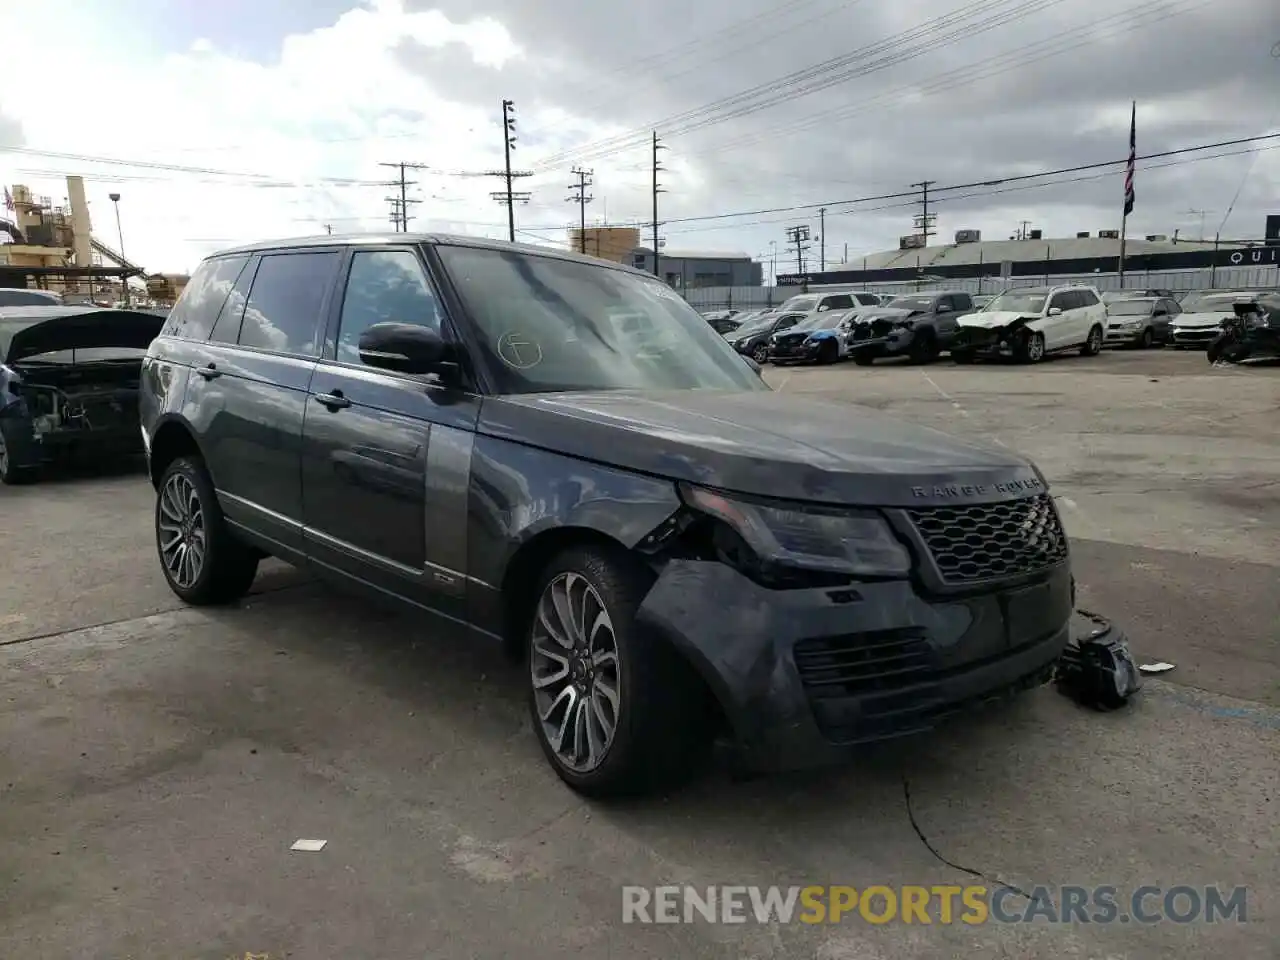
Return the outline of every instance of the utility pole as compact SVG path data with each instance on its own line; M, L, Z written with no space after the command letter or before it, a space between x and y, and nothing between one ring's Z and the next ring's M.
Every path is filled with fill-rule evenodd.
M587 188L593 184L593 171L585 170L575 167L571 172L578 178L577 183L569 185L569 189L574 192L567 198L567 202L573 202L578 204L580 225L579 240L580 253L586 254L585 213L585 206L594 198L587 193Z
M513 184L516 179L532 176L532 171L516 171L511 168L511 155L516 143L516 121L513 101L504 99L502 103L504 143L504 169L500 171L486 171L485 175L500 177L505 181L505 190L491 192L491 197L500 204L507 207L508 215L509 241L515 242L515 227L514 206L518 203L528 203L531 197L530 192L513 190Z
M1025 240L1028 238L1028 231L1031 221L1027 220L1023 220L1019 222L1019 226L1014 238L1012 239Z
M333 230L332 225L325 223L324 226L327 234L332 236Z
M652 135L652 233L654 253L654 275L661 277L659 262L660 257L659 252L661 241L659 236L658 201L659 194L667 192L660 187L658 176L660 171L664 170L659 161L659 151L667 148L663 145L655 130Z
M786 228L788 244L795 247L797 271L803 278L804 270L804 263L803 256L810 248L806 245L810 239L810 228L807 224ZM803 288L807 291L807 281L802 281Z
M1192 208L1184 212L1190 215L1199 217L1200 222L1199 241L1202 242L1205 240L1205 219L1207 214L1216 211L1208 210L1199 210Z
M825 207L819 207L820 231L819 236L820 250L820 271L825 272Z
M415 199L403 199L395 195L384 198L391 206L391 213L389 218L393 226L393 232L407 232L407 210L408 205L421 202Z
M936 181L925 180L910 185L921 189L922 195L921 203L923 211L912 219L917 230L924 238L925 246L927 246L929 237L935 235L934 226L936 219L936 214L931 214L929 208L929 189Z
M407 232L409 218L407 211L410 204L420 202L416 200L410 200L407 195L407 186L416 185L417 181L410 181L406 179L406 171L411 170L424 170L429 169L428 165L417 163L400 161L398 162L383 162L378 165L391 168L399 173L397 179L390 182L389 186L398 187L398 198L396 198L396 213L392 221L397 232Z

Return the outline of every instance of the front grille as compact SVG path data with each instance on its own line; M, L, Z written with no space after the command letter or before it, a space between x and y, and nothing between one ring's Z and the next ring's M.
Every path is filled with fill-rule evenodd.
M1049 494L1041 494L1033 497L999 503L919 508L906 511L932 557L945 583L955 585L1000 579L1041 571L1067 559L1068 541Z
M933 667L932 651L924 636L914 631L886 630L800 640L794 647L794 658L802 682L812 696L846 696L885 692L927 680Z
M779 337L774 340L774 346L778 348L794 348L799 346L805 341L805 335L802 334L798 335L792 335Z

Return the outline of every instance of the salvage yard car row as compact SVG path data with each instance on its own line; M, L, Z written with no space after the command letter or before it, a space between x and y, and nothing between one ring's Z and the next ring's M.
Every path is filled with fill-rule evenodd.
M982 358L1008 358L1033 364L1054 353L1077 352L1085 356L1097 355L1105 346L1197 348L1209 350L1210 360L1256 354L1253 346L1223 353L1210 345L1225 341L1228 325L1239 314L1245 331L1280 323L1280 293L1264 291L1202 291L1179 298L1168 290L1139 290L1103 295L1094 287L1083 283L1012 288L992 298L977 298L964 291L934 291L889 298L867 292L809 295L790 298L780 308L735 315L726 310L704 316L738 351L758 363L833 362L848 358L863 366L881 359L904 357L916 362L931 362L947 351L955 363L969 363ZM1269 341L1252 334L1250 340L1266 352Z

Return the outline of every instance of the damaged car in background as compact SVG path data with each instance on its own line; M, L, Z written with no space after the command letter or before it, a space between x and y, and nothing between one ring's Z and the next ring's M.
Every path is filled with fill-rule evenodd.
M32 306L0 308L0 482L12 484L34 479L41 467L49 462L81 455L111 457L136 455L142 452L138 405L141 364L147 348L160 331L165 318L151 312L88 307Z
M1207 355L1210 363L1220 362L1236 363L1252 359L1280 359L1280 294L1273 293L1238 301L1233 304L1234 315L1222 322L1220 335L1209 345Z
M1096 356L1102 349L1108 326L1108 314L1097 289L1085 284L1040 287L1012 288L999 295L980 311L960 317L950 354L955 363L968 363L981 356L1008 357L1023 363L1037 363L1052 353L1076 349L1084 356Z
M849 328L847 335L848 348L856 363L864 366L872 364L875 359L906 356L916 362L930 362L950 347L956 333L958 316L975 309L969 293L944 291L895 298L885 306L863 310Z
M1191 293L1180 304L1182 313L1170 324L1170 344L1177 349L1206 349L1219 337L1226 322L1237 316L1234 307L1237 302L1244 303L1254 302L1266 295L1256 291L1208 291Z

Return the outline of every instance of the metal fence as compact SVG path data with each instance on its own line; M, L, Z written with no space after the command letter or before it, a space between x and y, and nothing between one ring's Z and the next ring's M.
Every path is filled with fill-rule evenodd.
M1280 265L1191 269L1187 270L1126 272L1123 289L1141 289L1154 288L1181 291L1205 289L1225 289L1248 290L1280 287ZM976 294L995 294L1007 288L1072 283L1090 283L1103 292L1122 289L1119 275L1113 273L1036 276L1012 278L976 278L921 282L842 284L825 287L811 286L809 290L867 290L878 293L899 294L937 290L958 290ZM731 309L748 310L775 306L803 291L797 286L775 286L694 288L685 292L686 300L697 310Z

